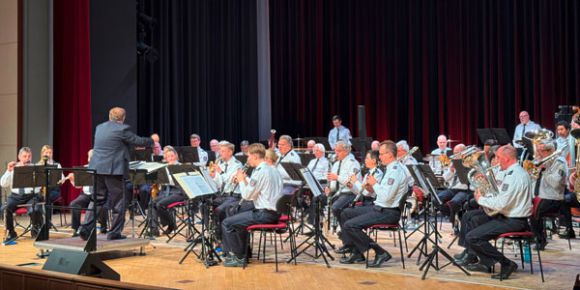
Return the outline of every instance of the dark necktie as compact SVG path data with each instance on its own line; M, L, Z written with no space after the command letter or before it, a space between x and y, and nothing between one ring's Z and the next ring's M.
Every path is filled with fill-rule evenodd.
M226 162L224 170L220 173L223 175L226 171L227 173L228 163Z
M336 142L340 141L339 140L339 130L340 130L338 126L336 129Z
M335 174L339 175L340 175L341 168L342 162L342 161L341 159L339 162L338 170L337 168L337 173Z
M539 173L538 178L536 182L534 192L534 196L539 196L540 187L541 183L541 181L545 168L542 168Z
M311 171L313 171L314 172L320 159L317 159Z
M524 135L526 130L526 124L523 124L522 133L522 139Z

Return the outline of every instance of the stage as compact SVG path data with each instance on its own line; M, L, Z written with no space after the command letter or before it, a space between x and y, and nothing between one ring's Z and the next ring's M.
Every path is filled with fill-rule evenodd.
M420 279L422 272L417 269L417 252L410 258L405 257L406 269L402 269L398 246L394 246L392 237L387 233L379 233L379 241L394 257L380 269L365 269L364 264L343 265L337 262L341 255L332 253L336 261L330 261L332 268L326 268L322 259L315 260L305 255L299 256L297 265L284 263L289 256L288 244L284 244L284 249L278 249L279 259L279 272L275 272L273 247L268 243L266 264L253 259L246 269L236 268L227 268L220 265L206 269L192 254L181 265L177 262L183 255L186 242L182 239L166 244L166 237L160 237L145 246L146 255L140 255L139 246L129 246L131 239L121 242L113 242L128 245L121 250L113 250L101 255L107 264L121 275L121 281L165 287L183 289L284 289L300 287L306 289L384 289L388 287L395 287L399 289L537 289L571 289L576 275L580 270L578 263L580 259L579 242L572 239L572 251L568 250L567 241L554 237L547 246L547 250L541 253L546 283L541 282L537 258L534 253L534 275L530 274L528 266L523 270L511 246L506 246L506 255L518 263L519 267L509 280L501 281L491 279L489 274L474 273L469 277L450 265L438 272L431 268L425 281ZM46 260L36 257L37 246L47 247L59 244L63 247L78 247L81 243L80 238L70 238L66 228L58 233L51 233L51 242L34 243L29 237L20 238L15 245L4 246L0 248L0 263L40 269ZM449 222L444 222L442 227L443 245L445 250L453 238ZM102 247L98 251L102 252L112 247L100 238L98 242ZM420 237L416 235L409 238L409 251L416 243ZM455 245L448 250L450 254L458 253L461 249ZM336 236L330 233L329 238L334 244L339 245ZM130 227L126 227L126 233L130 233ZM446 263L441 255L440 262ZM304 238L299 236L298 243Z
M106 235L102 234L97 235L97 248L93 253L101 253L121 250L140 249L140 251L151 242L147 239L131 238L116 240L107 240ZM33 244L35 248L40 249L49 250L58 249L74 251L83 251L86 244L80 237L69 237L67 238L50 239L45 241L35 241Z

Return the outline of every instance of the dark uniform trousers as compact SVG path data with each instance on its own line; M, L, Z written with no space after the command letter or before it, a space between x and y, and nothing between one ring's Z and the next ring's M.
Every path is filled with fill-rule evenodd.
M540 199L536 206L535 211L532 216L530 220L531 228L533 232L537 238L539 242L544 243L547 237L544 228L545 226L542 218L544 215L552 213L559 213L561 207L562 201L558 200Z
M501 234L511 232L518 232L530 230L529 229L527 218L507 218L499 215L494 217L489 221L473 229L466 234L465 240L467 248L479 257L479 263L490 267L499 262L506 265L510 260L508 259L493 246L489 241L496 238Z
M442 203L442 210L444 213L449 215L449 219L452 224L455 222L455 215L461 208L466 201L473 197L473 193L467 190L453 189L449 189L441 191L437 194Z
M245 230L248 226L258 224L265 224L276 223L278 220L280 215L275 211L259 209L254 209L250 211L241 212L235 215L226 218L222 223L222 229L223 233L222 244L224 251L228 252L232 252L239 258L243 258L245 251L248 246L247 241L249 233Z
M6 203L4 207L5 212L6 230L9 232L14 232L14 219L13 215L18 207L18 205L31 204L35 201L40 203L41 199L40 195L34 194L11 194L7 199ZM38 230L42 224L42 216L43 210L42 205L38 204L33 207L31 206L27 207L28 214L31 220L31 223L36 230Z
M366 227L376 224L397 224L401 216L399 208L382 208L374 205L372 206L363 206L345 209L341 215L342 232L340 237L344 245L350 247L354 246L360 253L364 253L369 248L369 244L374 241L363 231Z
M82 210L84 208L88 208L92 202L92 196L82 193L78 197L70 203L72 210L72 227L75 231L79 229ZM107 214L106 210L102 211L98 219L98 221L102 228L106 228L107 222Z
M458 246L466 247L465 239L467 234L468 233L475 228L491 220L492 218L486 214L484 210L480 208L468 211L462 216L460 223L460 228L458 240Z
M572 215L570 209L573 208L580 208L580 203L579 203L575 193L568 190L566 190L564 194L564 199L561 204L560 214L564 217L560 219L560 224L561 226L566 228L566 230L571 230L572 228Z
M239 194L234 196L224 195L218 197L213 199L214 215L214 220L216 225L215 230L216 237L219 241L222 238L221 225L223 221L227 215L228 209L239 204L240 199Z
M335 217L339 220L340 220L342 211L350 205L356 197L356 195L350 192L343 192L338 195L333 201L332 206L332 212Z
M162 226L166 226L170 225L174 227L176 222L174 218L171 215L167 207L171 204L178 202L182 202L188 199L181 191L175 189L165 190L160 193L160 194L153 202L151 223L150 228L157 228L157 221L159 218L159 221Z
M101 216L106 208L112 210L112 222L109 230L109 236L121 235L124 226L126 205L124 195L124 191L125 187L122 175L105 175L97 174L95 176L96 182L97 216ZM85 216L85 220L82 224L82 227L88 231L94 226L95 218L95 214L93 210L95 204L90 204Z

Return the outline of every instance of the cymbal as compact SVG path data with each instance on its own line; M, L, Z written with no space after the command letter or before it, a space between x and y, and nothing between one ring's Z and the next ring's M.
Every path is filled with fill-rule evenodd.
M302 138L298 137L299 138L295 138L292 140L297 141L302 141L306 139Z
M449 139L448 141L447 139L447 143L456 143L461 141L459 140L453 140Z

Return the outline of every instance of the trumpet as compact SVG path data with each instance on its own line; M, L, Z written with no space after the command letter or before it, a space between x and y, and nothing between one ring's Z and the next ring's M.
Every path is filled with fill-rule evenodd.
M539 160L535 160L529 164L525 164L527 168L526 169L531 177L534 179L538 179L539 178L539 174L541 170L540 167L547 163L552 161L556 159L561 156L562 152L568 148L568 147L567 143L565 145L554 151L554 152L547 156Z
M229 181L224 187L223 193L230 193L234 192L237 188L239 184L239 182L236 177L236 176L235 172ZM249 165L247 164L242 168L242 172L247 173L247 172L249 169Z

